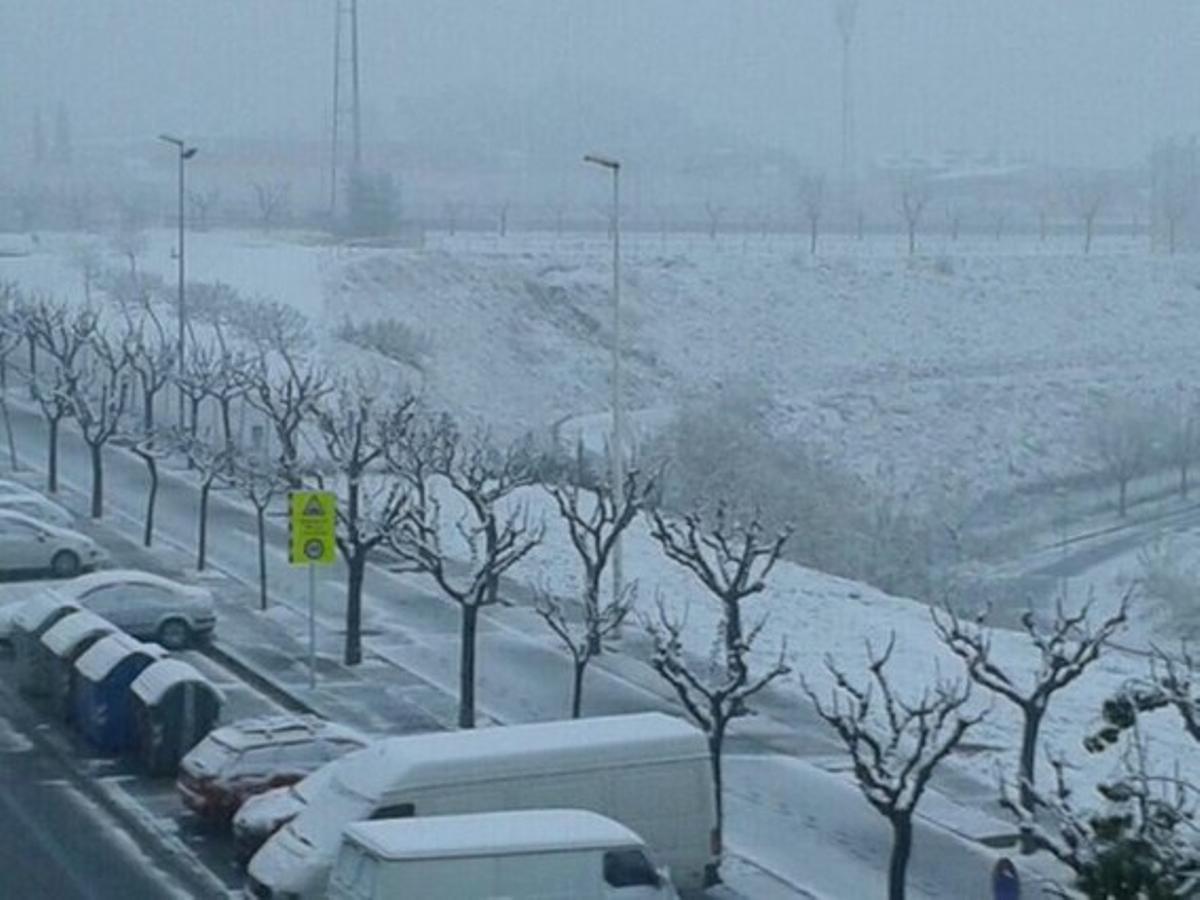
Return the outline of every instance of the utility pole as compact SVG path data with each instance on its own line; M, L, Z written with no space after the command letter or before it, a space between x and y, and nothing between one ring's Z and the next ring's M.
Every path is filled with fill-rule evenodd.
M339 174L344 119L348 117L353 142L351 150L352 174L358 171L362 161L361 140L362 133L361 122L358 25L358 0L335 0L333 79L333 110L331 127L330 180L330 214L332 218L337 215ZM348 82L350 94L348 105L343 95Z
M613 485L613 501L616 520L620 519L624 482L624 430L621 381L621 314L620 291L620 162L614 159L588 154L583 160L612 172L612 203L611 216L613 245L612 294L613 310L612 379L613 435L610 449ZM622 595L623 577L621 535L617 534L612 548L613 576L613 601L617 602ZM598 640L591 649L593 653L600 652Z
M835 0L835 22L842 44L841 153L841 181L848 200L850 196L853 162L853 111L851 73L851 46L857 18L858 0Z
M197 154L197 147L188 147L185 141L172 135L162 134L159 139L177 148L178 154L178 209L177 262L178 290L177 299L178 341L176 367L181 377L185 370L186 303L185 296L185 163ZM181 385L179 396L179 426L182 430L186 426L185 395Z

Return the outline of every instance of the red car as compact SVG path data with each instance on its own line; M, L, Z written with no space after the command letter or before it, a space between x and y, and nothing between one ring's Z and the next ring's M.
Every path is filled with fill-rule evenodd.
M246 799L273 788L294 784L333 759L368 745L370 739L353 729L309 716L281 715L243 720L213 731L184 757L181 763L177 786L185 805L201 817L220 823L226 823Z

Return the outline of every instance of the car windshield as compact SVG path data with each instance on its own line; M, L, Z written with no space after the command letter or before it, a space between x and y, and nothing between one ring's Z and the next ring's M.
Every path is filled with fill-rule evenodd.
M236 756L230 746L222 741L214 734L210 734L187 754L187 760L195 769L207 774L217 774Z
M335 846L340 839L341 831L346 824L368 818L374 809L375 802L347 788L339 779L333 778L317 797L309 797L318 801L308 806L293 822L290 827L305 842L314 847L322 848Z

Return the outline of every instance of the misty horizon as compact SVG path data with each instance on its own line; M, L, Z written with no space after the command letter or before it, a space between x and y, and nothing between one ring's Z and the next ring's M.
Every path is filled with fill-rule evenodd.
M360 4L364 140L457 142L508 150L512 137L488 125L488 110L521 111L529 118L517 126L537 136L541 106L556 124L570 108L590 139L638 153L638 139L687 146L699 139L782 151L807 166L834 170L839 161L841 44L830 3L765 0L735 5L706 0L659 0L653 4L510 2L484 5L455 0L396 3L368 0ZM1157 139L1200 130L1200 101L1181 87L1200 77L1200 63L1187 52L1200 34L1200 8L1175 0L1136 10L1114 0L989 3L978 0L934 0L915 10L896 0L862 0L851 47L856 167L889 155L934 155L950 151L1026 159L1054 165L1111 166L1141 164ZM3 153L17 159L27 150L35 115L50 129L59 105L67 110L77 143L139 139L166 130L213 137L321 138L328 129L332 79L333 3L328 0L268 0L248 6L228 0L180 0L152 5L125 0L88 4L51 0L26 8L5 0L0 26L9 38L0 73L8 89L0 102Z

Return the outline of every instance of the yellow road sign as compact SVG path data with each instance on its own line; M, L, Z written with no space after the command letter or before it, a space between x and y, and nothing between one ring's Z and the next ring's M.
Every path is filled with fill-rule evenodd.
M336 494L324 491L294 491L289 493L289 562L293 565L332 565L336 560Z

